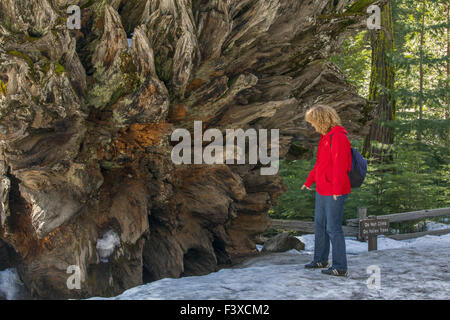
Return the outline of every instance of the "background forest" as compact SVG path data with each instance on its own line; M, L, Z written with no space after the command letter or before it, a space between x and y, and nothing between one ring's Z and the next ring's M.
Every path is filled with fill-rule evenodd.
M358 207L367 207L369 216L450 206L449 117L449 0L392 0L387 2L381 10L381 30L365 30L345 40L339 54L330 58L345 74L361 95L370 101L375 119L368 136L361 140L351 140L352 144L370 161L368 174L362 188L352 190L345 207L345 219L354 218ZM281 161L280 172L289 189L279 200L278 206L270 210L272 218L314 220L314 192L299 190L315 162L314 158L309 160ZM402 225L403 231L411 230L412 225ZM448 218L441 218L441 222L448 222Z

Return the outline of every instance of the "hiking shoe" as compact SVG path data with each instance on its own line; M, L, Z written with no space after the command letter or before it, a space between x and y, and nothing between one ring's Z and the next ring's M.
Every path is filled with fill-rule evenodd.
M346 270L338 270L333 268L329 268L325 270L320 271L324 274L330 275L337 276L347 277L348 275L348 271Z
M305 268L311 269L324 268L328 268L330 266L329 263L330 262L312 262L310 263L305 265Z

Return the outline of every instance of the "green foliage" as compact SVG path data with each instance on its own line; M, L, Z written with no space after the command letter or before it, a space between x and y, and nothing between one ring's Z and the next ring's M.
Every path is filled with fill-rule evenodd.
M433 208L437 208L449 206L450 202L448 186L450 179L450 175L446 161L448 154L440 154L438 150L429 149L424 151L420 145L404 143L392 147L391 153L393 157L392 163L383 164L373 163L369 166L368 175L363 187L353 192L347 207L350 211L356 212L356 207L367 207L370 214L377 215Z
M362 187L353 189L346 202L344 214L345 219L356 218L357 207L367 207L369 215L379 215L450 206L450 175L449 150L433 146L425 148L421 144L406 142L392 147L390 151L393 156L393 163L385 164L373 163L369 165L367 177ZM288 185L289 190L279 198L278 205L270 210L272 218L308 220L312 222L314 215L314 192L307 190L300 190L315 162L303 160L289 162L284 160L280 164L280 174L283 180ZM359 149L361 145L360 141L353 140L351 145Z
M367 31L362 31L354 37L350 37L345 40L340 48L339 53L331 57L330 61L336 64L346 75L349 82L356 87L360 95L367 98L369 93L370 70L371 64L370 62L371 56L370 44Z
M357 207L367 207L369 214L376 215L450 206L450 136L449 81L447 69L449 58L447 51L449 28L447 12L448 8L448 1L440 0L424 0L413 2L406 0L392 0L394 29L394 49L387 53L389 64L394 68L395 84L393 91L378 85L380 91L391 95L395 101L396 109L394 121L383 121L382 126L394 128L394 145L385 145L386 152L391 155L390 160L385 163L370 163L367 178L362 188L352 190L346 204L345 213L346 218L355 217ZM346 75L350 83L355 84L361 96L368 97L372 58L368 34L375 31L365 31L344 41L340 52L329 60L339 66ZM398 225L400 231L417 229L415 222ZM420 64L423 68L422 79L423 88L420 87ZM423 106L423 114L419 115L420 101ZM305 174L300 172L296 175L303 178ZM309 208L314 204L312 202L304 205ZM359 145L359 141L352 141L352 145ZM418 139L417 131L421 132L421 140ZM374 72L384 72L375 68ZM281 168L281 173L289 171ZM305 181L298 181L299 186Z
M394 0L393 5L393 13L396 33L395 40L396 52L389 56L396 70L396 88L393 94L396 101L398 113L397 133L403 139L414 138L419 130L422 137L421 142L426 145L435 144L448 148L449 142L450 123L449 118L450 113L449 104L449 82L447 68L449 57L447 53L448 41L448 18L446 12L448 5L448 0L423 0L412 5L410 1L404 0ZM421 64L423 69L422 78L423 88L419 87L421 78L420 69ZM419 116L419 106L421 102L423 106L423 115ZM423 37L423 43L419 40Z
M269 212L272 216L272 218L287 219L292 219L313 220L314 214L314 197L315 193L306 189L300 190L301 187L306 180L309 172L314 167L314 161L310 160L300 160L290 161L282 160L280 163L280 175L288 187L288 191L281 195L278 201L278 206L271 208Z

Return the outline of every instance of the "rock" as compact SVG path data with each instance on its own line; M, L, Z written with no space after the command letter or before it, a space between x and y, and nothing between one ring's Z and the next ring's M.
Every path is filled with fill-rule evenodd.
M283 232L273 237L268 239L264 244L263 249L262 247L262 252L266 253L267 252L282 252L290 250L295 249L299 251L304 250L305 244L295 237L286 232Z
M58 299L116 295L133 286L163 278L205 274L257 254L255 246L261 235L270 225L269 209L287 188L278 175L260 176L260 164L175 165L171 160L171 133L178 128L192 130L194 120L201 121L206 129L280 129L280 158L300 159L311 157L319 136L306 127L303 116L307 108L317 103L329 104L337 110L352 138L364 135L369 125L365 112L367 103L346 80L341 71L327 60L351 29L364 22L364 14L347 15L343 3L333 7L328 0L307 1L283 0L122 1L118 0L86 2L82 10L81 30L69 30L66 25L65 1L33 0L0 2L0 256L4 267L15 266L30 297ZM76 269L81 289L69 289L66 282ZM133 37L130 49L127 40Z

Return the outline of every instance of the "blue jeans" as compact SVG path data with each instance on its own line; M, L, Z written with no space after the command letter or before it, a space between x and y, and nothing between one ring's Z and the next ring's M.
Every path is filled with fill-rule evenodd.
M347 270L347 264L345 240L342 227L344 206L345 201L349 194L339 196L335 201L332 196L322 196L316 190L315 207L315 216L314 223L315 237L314 262L326 262L328 259L330 248L330 240L332 247L332 268L340 270Z

